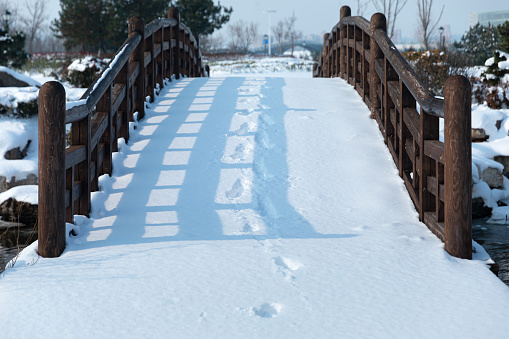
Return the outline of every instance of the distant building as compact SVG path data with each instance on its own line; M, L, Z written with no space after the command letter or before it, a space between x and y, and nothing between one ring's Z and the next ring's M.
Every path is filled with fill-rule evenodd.
M504 10L502 11L484 12L478 13L474 12L470 13L469 20L469 26L472 27L479 23L484 26L490 24L493 26L497 26L504 23L504 22L509 20L509 10Z

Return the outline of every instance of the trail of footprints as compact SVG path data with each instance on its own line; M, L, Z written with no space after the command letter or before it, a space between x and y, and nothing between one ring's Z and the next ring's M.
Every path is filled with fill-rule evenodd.
M271 141L266 129L275 126L276 122L267 114L261 112L269 107L260 104L260 90L264 82L260 81L252 81L239 88L239 95L248 97L237 100L239 110L235 115L234 120L241 121L230 133L229 138L235 143L223 157L222 161L231 164L246 162L252 162L254 176L259 180L267 182L275 178L267 169L263 156L254 160L255 142L258 147L263 147L263 151L259 151L258 155L266 154L274 149L274 145ZM279 273L296 291L310 308L310 304L305 296L297 289L295 272L303 267L302 262L281 255L278 249L281 245L277 223L269 220L277 220L279 216L276 208L268 196L256 195L257 209L267 223L268 231L276 238L261 240L257 233L260 228L257 222L253 222L247 219L242 210L236 211L236 217L245 223L240 233L249 234L262 246L270 258L275 271ZM273 302L267 302L258 306L242 310L262 318L275 318L281 311L284 305ZM239 199L250 189L253 184L243 176L234 182L231 188L225 192L227 198L231 200Z

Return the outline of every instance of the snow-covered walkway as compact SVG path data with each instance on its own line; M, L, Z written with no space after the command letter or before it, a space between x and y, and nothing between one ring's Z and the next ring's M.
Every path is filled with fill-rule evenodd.
M479 261L460 260L447 255L442 244L419 220L377 127L355 90L342 80L255 76L184 79L165 86L128 143L114 157L114 175L100 177L101 192L94 193L91 219L77 217L76 236L70 237L65 253L57 259L36 258L33 245L0 278L0 337L5 338L454 338L508 338L509 289Z

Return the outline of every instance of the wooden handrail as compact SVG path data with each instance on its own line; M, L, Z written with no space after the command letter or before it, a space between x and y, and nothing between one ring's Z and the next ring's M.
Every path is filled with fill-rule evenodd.
M173 76L178 79L182 75L190 77L208 76L209 68L203 65L198 39L193 36L189 28L180 22L178 10L173 6L168 12L168 19L157 19L146 25L139 16L129 19L129 35L105 69L86 91L77 104L72 104L66 109L64 88L59 82L47 82L40 89L39 120L39 206L38 214L39 234L38 253L45 258L59 256L65 248L65 222L74 222L74 214L89 215L91 192L99 190L98 179L101 174L112 174L112 153L118 151L117 138L124 137L127 143L129 139L129 122L134 120L134 114L138 112L138 120L144 117L145 101L148 96L153 101L156 84L163 88L166 77L171 81ZM65 124L72 124L70 146L65 148Z
M313 77L341 77L354 87L371 111L371 117L377 121L384 139L422 222L445 243L445 249L453 256L472 259L471 197L472 189L470 130L471 122L471 86L466 78L457 76L449 78L446 83L444 99L436 98L417 75L386 34L386 17L380 13L375 13L369 22L361 17L351 17L351 9L344 5L340 10L340 20L324 38L322 53L313 68ZM445 144L439 140L439 118L445 118Z

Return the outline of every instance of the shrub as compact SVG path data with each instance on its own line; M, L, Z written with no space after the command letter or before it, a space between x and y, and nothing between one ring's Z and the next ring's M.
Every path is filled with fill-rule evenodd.
M449 71L450 67L448 61L448 56L446 52L437 50L430 51L420 52L413 51L405 52L402 54L412 67L416 73L423 82L435 95L439 95L443 94L443 87L447 78L449 77Z
M472 78L470 83L473 83L473 102L480 104L486 104L489 108L494 109L509 108L509 100L506 93L509 93L509 83L502 82L495 86L487 82L483 82L478 79Z
M61 67L50 74L59 80L68 82L75 87L82 88L88 88L99 75L102 70L107 66L109 59L101 59L90 56L85 56L73 60L69 58L61 63Z
M0 114L6 115L10 117L21 118L29 118L38 114L38 99L23 102L20 101L15 104L9 105L0 105Z

